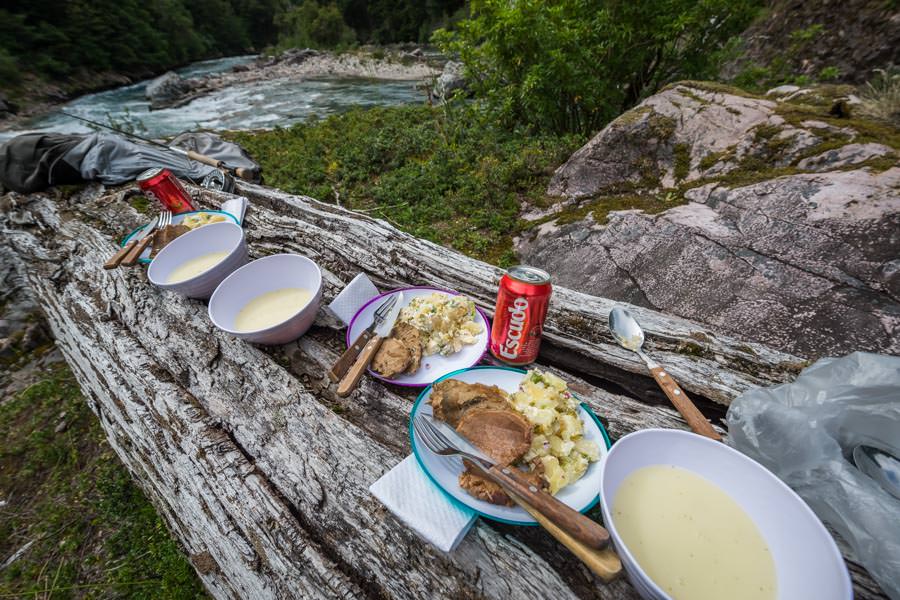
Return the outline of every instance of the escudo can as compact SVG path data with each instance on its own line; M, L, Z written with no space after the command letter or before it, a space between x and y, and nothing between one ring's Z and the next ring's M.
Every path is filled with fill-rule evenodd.
M176 214L195 210L189 195L177 178L166 168L151 168L141 173L136 180L140 188L146 195L156 199L167 209Z
M494 318L491 332L490 349L494 357L506 363L520 366L534 362L538 355L544 322L548 309L552 288L549 274L541 269L524 265L519 265L510 268L500 281Z

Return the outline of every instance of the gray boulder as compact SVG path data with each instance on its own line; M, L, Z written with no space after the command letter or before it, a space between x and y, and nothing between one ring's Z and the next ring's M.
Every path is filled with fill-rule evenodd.
M811 358L862 350L900 354L900 164L896 148L872 141L877 130L828 117L827 102L819 106L783 104L711 87L676 85L652 97L605 128L557 170L547 192L562 197L554 209L525 216L537 220L531 230L517 240L517 249L523 261L549 270L559 285L648 307L708 323L724 331Z
M455 61L449 61L445 64L441 74L436 81L433 93L436 100L442 101L446 100L459 93L467 93L467 86L464 74L464 69L463 64Z
M190 94L196 87L195 83L191 80L187 80L183 78L175 72L170 71L153 80L148 84L145 90L145 96L150 102L150 109L153 110L172 107L179 105L183 102L184 98Z

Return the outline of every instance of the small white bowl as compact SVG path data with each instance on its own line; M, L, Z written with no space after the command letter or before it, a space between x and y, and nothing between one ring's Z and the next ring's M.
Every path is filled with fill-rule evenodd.
M611 507L621 482L635 470L652 465L673 465L691 471L716 485L738 503L756 525L771 551L777 578L777 599L782 600L808 599L825 600L848 600L853 597L851 581L844 561L834 541L818 518L802 499L777 477L758 463L722 443L685 431L658 429L647 429L629 434L614 444L601 463L602 471L600 499L604 521L630 581L643 599L665 600L669 597L643 571L618 534Z
M148 277L153 284L161 288L174 291L191 298L207 299L227 276L247 262L248 258L247 247L242 227L230 222L220 222L207 225L188 232L175 239L163 248L152 261L148 269ZM226 257L211 268L192 278L175 283L169 283L168 279L173 270L190 260L213 252L229 252Z
M322 281L321 272L315 262L303 256L291 254L276 254L253 261L235 271L222 282L211 297L208 310L210 318L216 327L248 342L265 345L285 344L298 338L306 332L315 320L322 296ZM287 287L298 287L308 289L312 295L311 299L293 315L284 321L265 329L250 331L239 331L234 328L235 319L242 308L253 299L263 294Z

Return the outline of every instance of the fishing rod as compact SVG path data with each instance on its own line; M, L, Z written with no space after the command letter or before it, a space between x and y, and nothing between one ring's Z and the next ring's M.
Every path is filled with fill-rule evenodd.
M178 154L201 163L220 169L249 182L255 182L257 179L257 173L255 169L250 169L239 167L230 167L224 161L218 160L191 150L186 150L173 146L169 146L160 142L108 125L66 112L61 110L60 112L67 116L90 124L99 127L105 128L127 137L133 138L140 141L172 151Z

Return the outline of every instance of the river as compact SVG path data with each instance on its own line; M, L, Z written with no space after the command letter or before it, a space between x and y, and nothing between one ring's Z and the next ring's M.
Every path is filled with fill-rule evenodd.
M144 92L149 80L80 97L59 107L64 111L107 124L125 125L136 133L151 137L167 137L189 130L256 129L285 127L314 115L320 116L340 112L354 106L394 105L423 102L424 97L414 81L400 81L336 78L309 78L272 80L231 86L177 108L151 111ZM19 130L0 132L0 141L26 131L51 131L63 133L87 133L93 131L85 124L55 111L27 122ZM251 55L210 60L191 64L176 71L185 78L228 71L235 65L251 62L255 57Z

